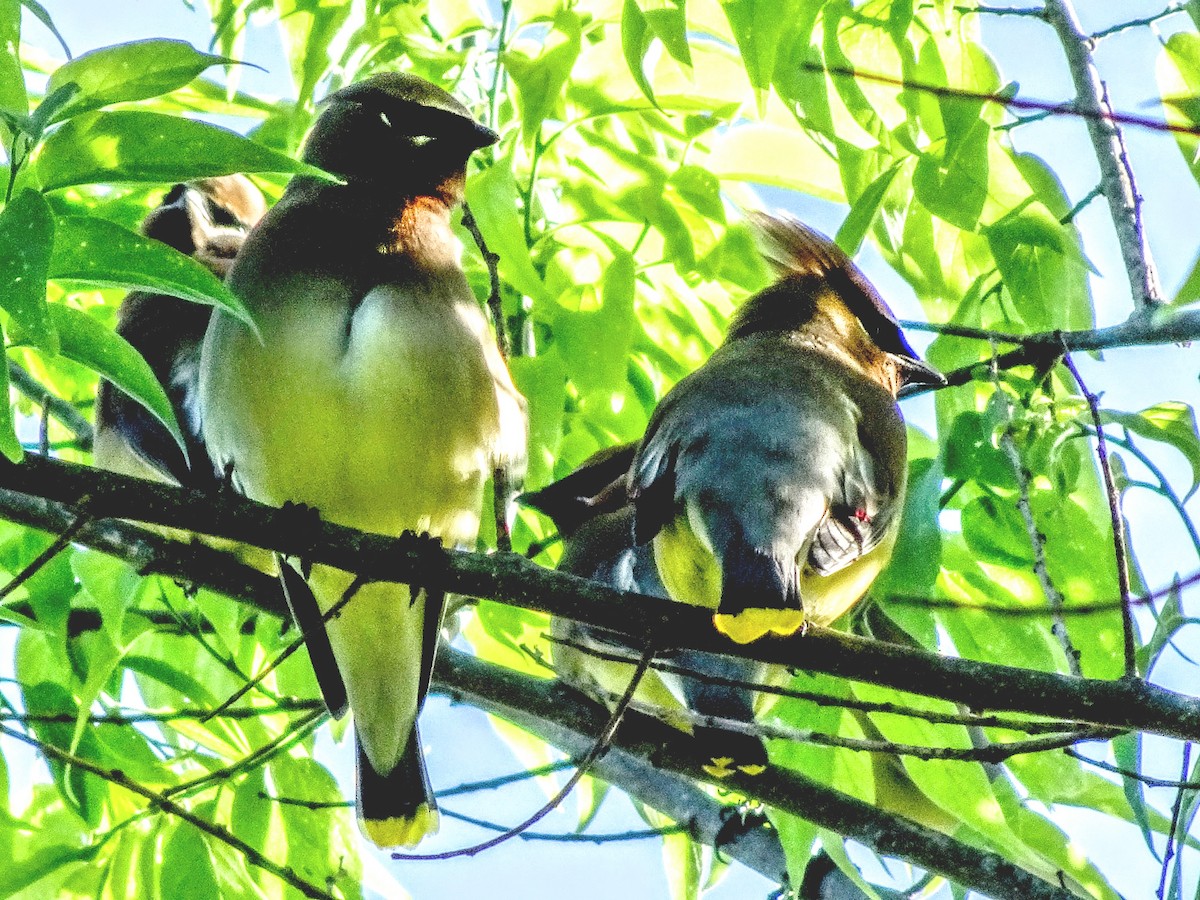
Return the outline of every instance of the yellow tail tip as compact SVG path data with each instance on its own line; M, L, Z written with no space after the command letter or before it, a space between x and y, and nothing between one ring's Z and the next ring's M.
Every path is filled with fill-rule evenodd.
M726 635L736 643L745 644L755 641L766 635L771 633L783 636L791 635L802 628L805 622L804 611L797 609L779 609L751 608L734 615L718 613L714 615L714 624L718 631Z
M741 765L736 768L748 776L754 777L760 775L766 770L766 766L761 764L750 764L746 765Z
M730 757L723 757L717 758L715 757L710 760L710 763L702 766L702 770L713 778L720 779L724 779L731 775L735 771L732 767L733 759Z
M411 818L394 817L385 819L360 819L360 827L365 836L375 845L382 848L401 847L409 848L414 847L426 836L435 833L439 826L439 816L437 810L422 804Z

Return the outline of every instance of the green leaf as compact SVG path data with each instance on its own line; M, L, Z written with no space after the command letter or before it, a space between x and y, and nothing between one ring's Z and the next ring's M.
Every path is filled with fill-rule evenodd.
M81 585L100 611L103 624L115 641L119 639L121 627L126 610L136 601L141 580L134 567L124 561L93 550L80 550L71 556L72 568Z
M1087 283L1087 264L1079 248L1077 232L1071 227L1062 225L1042 203L1034 202L986 229L985 234L1005 284L1023 321L1031 331L1051 330L1056 328L1081 329L1093 327L1093 318Z
M574 312L560 309L554 319L554 339L562 343L561 352L572 380L584 394L594 391L620 392L625 384L628 359L638 325L634 312L636 262L628 252L618 252L605 271L602 286L602 302L599 311Z
M653 89L645 70L645 57L653 41L654 36L644 15L636 0L625 0L622 12L621 27L622 51L629 70L635 82L646 98L653 104L658 105L654 95Z
M21 6L19 0L0 0L0 109L23 117L28 111L28 101L23 70L19 56L20 40ZM12 135L3 135L6 147Z
M21 4L31 12L51 33L59 43L68 59L72 58L71 51L57 28L47 10L36 0L20 0Z
M780 42L793 22L801 17L803 3L798 0L722 0L722 7L738 45L750 83L762 97L770 86Z
M248 312L240 300L201 263L163 243L143 236L104 219L80 216L58 218L53 253L49 265L49 278L104 287L115 287L161 293L222 308L241 320L253 326Z
M95 371L149 410L170 432L182 450L186 453L186 448L169 399L149 365L137 350L123 338L88 314L56 302L48 306L52 322L59 331L62 355Z
M662 43L667 52L678 62L689 67L693 65L687 35L686 0L639 0L643 15L652 32Z
M897 162L876 178L854 201L848 214L837 232L836 242L850 257L856 255L866 234L877 218L885 196L903 163Z
M537 135L543 122L552 117L581 49L582 22L577 13L564 9L559 11L554 20L554 31L559 37L556 43L546 42L542 53L534 59L516 50L504 53L502 60L516 87L517 105L521 113L522 133L530 143Z
M19 328L25 340L49 354L58 353L58 338L47 310L46 295L46 282L55 236L55 222L50 208L42 194L36 190L25 189L0 212L0 304Z
M274 4L285 58L290 61L292 78L296 94L303 105L311 103L315 89L334 61L329 47L352 12L352 4L332 2L325 0L275 0ZM269 0L264 5L271 6Z
M1182 454L1190 465L1192 473L1192 485L1184 499L1190 499L1200 485L1200 436L1193 408L1187 404L1179 401L1165 401L1136 413L1102 410L1101 415L1103 423L1120 425L1132 432L1148 439L1172 446ZM1080 420L1090 425L1090 417L1084 415Z
M182 900L211 900L221 895L218 885L213 859L204 835L192 825L180 822L173 830L162 851L161 876L160 889L163 897L178 898Z
M46 87L46 96L70 84L77 85L77 90L69 103L61 107L47 120L47 124L68 118L115 103L140 100L158 96L186 85L211 66L235 62L224 58L200 52L182 40L152 39L120 44L91 51L61 66L51 74Z
M251 141L227 129L186 118L139 110L90 112L72 119L51 133L36 153L34 167L44 189L51 190L78 184L137 182L171 183L237 173L275 172L304 174L329 181L330 177L321 170Z
M524 239L524 228L517 204L519 195L509 159L497 159L495 163L468 180L466 191L467 202L490 251L498 255L500 272L513 287L536 301L549 300L547 290L531 259L529 248Z
M973 231L978 225L988 193L990 126L980 118L974 118L973 124L959 140L941 142L920 156L913 178L913 186L916 196L926 208L939 217L965 231Z

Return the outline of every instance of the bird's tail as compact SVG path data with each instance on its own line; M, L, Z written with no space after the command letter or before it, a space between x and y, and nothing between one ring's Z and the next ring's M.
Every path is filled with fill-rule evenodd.
M766 769L768 761L765 745L760 738L715 727L696 727L692 733L703 748L706 761L701 767L712 777L719 779L727 777L737 771L749 775L758 775Z
M439 817L420 746L418 726L414 721L405 749L395 767L386 775L376 772L362 748L358 745L358 814L361 830L378 847L415 847L425 836L437 832Z
M799 590L799 572L793 562L780 560L751 546L739 537L731 541L722 560L722 582L720 603L714 618L716 628L738 643L749 643L767 634L790 635L804 626L804 613Z

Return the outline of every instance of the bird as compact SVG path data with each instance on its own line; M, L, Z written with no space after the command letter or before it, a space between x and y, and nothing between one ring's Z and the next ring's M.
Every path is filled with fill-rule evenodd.
M335 523L385 535L424 531L447 546L475 547L485 481L496 467L519 473L527 449L525 407L465 276L450 216L464 196L466 166L471 154L499 139L450 94L415 75L379 73L330 94L303 147L301 158L338 179L297 175L239 252L226 282L251 313L260 334L221 310L212 317L202 349L199 388L200 430L215 464L245 496L271 505L299 504ZM416 722L429 684L445 597L392 582L357 584L347 572L316 564L305 573L322 615L346 601L325 627L354 718L358 761L358 816L364 836L380 847L413 846L438 826Z
M560 569L617 588L704 606L713 610L715 625L744 644L772 631L792 633L806 621L828 625L858 601L886 562L897 537L907 474L905 427L895 398L905 384L940 383L943 377L916 357L883 299L845 253L829 239L792 218L750 213L764 253L777 272L777 281L747 300L734 315L725 341L704 366L678 383L657 406L641 441L599 452L566 477L521 499L550 517L565 541ZM783 684L787 670L731 656L670 649L661 654L678 672L651 670L633 699L699 740L708 774L721 779L736 771L758 775L768 763L765 745L753 735L716 727L692 727L696 715L751 723L771 702L746 685ZM555 666L562 678L604 701L622 693L634 668L613 658L638 654L631 639L558 618L552 624Z
M747 215L778 279L743 303L733 315L725 339L704 365L678 382L657 405L632 460L624 485L633 506L634 543L651 544L657 572L672 599L714 610L714 626L736 643L748 643L769 634L789 635L810 624L828 625L857 603L889 559L898 536L907 476L906 427L895 398L905 385L945 381L912 350L889 307L857 266L833 241L791 217L752 212Z
M143 406L103 379L98 386L93 457L98 466L119 473L195 487L211 487L216 475L201 441L195 410L200 349L211 317L211 307L163 294L135 291L126 295L118 309L116 331L143 355L165 389L185 438L186 456L166 427ZM142 223L142 233L196 259L223 280L248 232L266 212L266 203L260 190L244 175L229 175L174 185Z
M783 682L787 677L787 670L736 657L679 649L656 653L656 664L644 673L632 699L636 706L696 738L703 751L701 767L711 776L721 780L736 771L751 775L761 774L769 762L761 738L726 728L697 725L693 717L713 717L751 724L766 708L768 695L756 693L749 685ZM651 545L633 542L633 507L625 487L625 477L637 448L636 443L600 450L567 476L539 490L522 494L518 501L549 516L564 544L558 570L623 590L671 599L657 572ZM624 692L634 673L641 650L627 637L556 616L551 622L554 670L565 683L608 705Z

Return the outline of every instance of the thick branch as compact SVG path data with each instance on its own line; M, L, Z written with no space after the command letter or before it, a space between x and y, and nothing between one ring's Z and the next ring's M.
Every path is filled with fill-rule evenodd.
M537 566L516 554L480 554L441 550L428 541L366 534L326 522L314 524L292 512L269 507L227 493L218 496L125 477L62 461L30 456L21 464L0 463L0 487L74 504L87 495L91 514L147 521L217 535L354 572L370 579L420 584L478 598L487 598L621 633L641 635L663 649L695 649L836 675L964 704L974 710L1024 711L1112 729L1147 731L1188 740L1200 740L1200 700L1135 679L1100 681L943 656L815 627L805 635L767 639L739 646L715 630L706 611L660 598L621 591Z
M1161 286L1145 235L1141 213L1141 198L1138 194L1121 130L1113 118L1106 90L1092 56L1093 41L1083 32L1071 0L1045 0L1045 18L1058 34L1077 92L1077 103L1080 108L1102 113L1086 120L1101 172L1101 181L1122 252L1135 306L1139 309L1163 303Z
M1025 898L1072 898L1070 891L1049 884L994 854L982 851L819 784L796 772L771 768L757 776L734 775L720 784L851 838L884 855L904 859L924 869L940 872L959 884L992 896L1019 896ZM604 725L608 715L604 709L564 690L557 682L539 681L456 651L443 651L435 677L435 687L509 720L554 744L564 732L587 745ZM613 753L622 752L654 761L654 768L696 781L711 781L702 768L706 756L699 742L657 721L629 711L615 739Z

